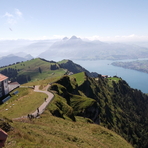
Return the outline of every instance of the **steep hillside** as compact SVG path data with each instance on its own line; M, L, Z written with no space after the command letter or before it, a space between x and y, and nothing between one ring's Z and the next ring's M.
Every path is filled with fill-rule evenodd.
M59 80L52 84L51 89L55 91L59 97L59 101L66 100L64 101L71 109L71 115L73 114L79 116L83 116L81 117L92 119L88 122L94 122L98 124L102 125L114 131L119 134L132 144L135 147L139 147L146 148L148 145L147 138L148 134L148 130L147 126L148 122L148 96L144 94L140 91L135 89L130 88L126 82L120 78L115 78L105 79L100 77L96 80L93 78L88 77L85 73L79 74L69 76L65 76ZM51 114L62 117L66 116L67 111L63 112L63 107L61 107L63 103L59 103L58 101L55 101L54 108L50 108Z
M68 120L64 120L59 118L57 118L51 115L47 109L44 114L39 118L34 120L28 121L30 120L19 120L11 122L0 121L0 128L2 124L3 125L7 124L11 125L11 129L9 128L7 132L8 132L8 138L6 142L6 148L23 148L21 147L28 148L108 148L116 148L114 147L121 148L132 148L132 146L128 143L121 137L115 133L98 125L94 124L88 124L83 118L79 117L77 117L77 122L73 122Z
M53 103L49 105L45 111L39 118L34 119L22 118L29 113L34 112L38 106L44 102L45 94L43 93L34 92L32 88L27 88L23 87L16 90L19 92L16 96L11 92L11 99L4 104L0 106L0 111L3 115L0 115L0 127L8 133L8 137L6 143L6 148L23 148L21 147L30 148L66 148L64 147L71 148L102 148L106 147L113 148L117 147L120 148L133 148L130 144L121 137L115 133L103 127L96 124L92 124L93 122L88 117L75 116L82 108L82 106L86 113L86 107L87 109L89 115L89 109L92 113L93 108L94 110L93 114L97 108L96 101L90 98L84 97L77 95L71 95L72 99L71 103L72 107L68 105L68 104L65 98L58 96L60 95L55 95L55 98L53 99ZM67 90L63 86L59 84L58 88L60 93ZM50 112L56 116L58 115L62 115L61 118L53 117ZM64 83L65 79L64 78L62 83ZM73 82L73 88L75 86ZM70 84L67 85L70 86Z

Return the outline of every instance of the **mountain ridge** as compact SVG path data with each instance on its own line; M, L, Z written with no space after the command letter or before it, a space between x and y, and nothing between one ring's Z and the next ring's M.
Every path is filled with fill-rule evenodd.
M126 82L120 78L113 78L105 79L100 77L98 80L94 80L94 78L91 78L84 74L84 79L78 86L78 76L73 75L69 76L65 76L59 80L52 84L50 90L54 90L59 96L66 99L68 105L72 107L74 111L73 111L75 115L90 119L94 122L98 124L102 125L114 131L123 137L135 147L138 148L140 147L147 148L148 144L146 138L148 128L146 127L147 123L148 115L147 113L148 109L147 104L148 106L148 96L140 91L135 89L130 88ZM56 116L61 117L60 112L60 109L58 114L54 114L53 110L50 111ZM86 97L92 99L92 103L90 99L87 104L87 101L82 97ZM93 99L97 103L93 107ZM84 104L80 103L84 101ZM142 131L144 127L145 131Z
M20 55L20 53L19 53L15 54L11 54L6 56L0 57L0 67L7 66L13 64L17 62L20 62L30 60L33 58L30 54L21 53L22 54L24 55Z
M148 48L137 46L139 45L133 45L121 43L107 43L99 41L89 41L83 40L80 38L75 37L77 36L73 36L69 39L63 40L61 40L52 44L49 48L49 49L39 54L39 57L46 58L54 59L54 58L58 57L62 59L66 58L69 59L93 60L100 60L104 59L112 60L129 59L142 58L146 58L148 55Z

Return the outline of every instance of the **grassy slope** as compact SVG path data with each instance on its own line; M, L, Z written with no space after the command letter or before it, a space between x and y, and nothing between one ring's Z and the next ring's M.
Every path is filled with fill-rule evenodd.
M19 122L15 122L11 125L16 129L9 133L9 137L7 143L7 147L63 147L77 147L131 147L128 143L119 136L113 134L112 132L97 125L91 124L86 123L85 119L76 117L78 122L73 122L67 118L64 118L67 120L56 118L50 115L48 111L40 118L40 119L26 123ZM10 118L14 118L22 116L34 111L42 102L43 98L45 98L44 94L39 95L31 90L27 90L22 93L22 97L19 92L18 96L14 96L7 104L0 106L1 111L6 117ZM34 80L37 78L38 67L41 67L42 71L41 77L38 77L40 79L49 76L49 74L46 69L50 65L46 65L44 62L40 65L35 63L40 63L40 59L36 59L32 61L26 61L30 64L24 63L26 64L22 63L18 66L24 66L22 70L27 73L33 74ZM39 80L25 85L32 85L41 84L42 88L48 84L46 83L52 83L56 80L55 76L63 75L64 70L54 71L55 73L53 77L52 71L50 79L41 81ZM78 80L78 85L80 85L84 82L85 78L84 72L79 74L74 77ZM34 68L35 73L26 69L32 69ZM9 107L9 111L5 112L5 109ZM17 65L12 65L15 67L19 69L20 67L17 67ZM67 107L66 111L71 109ZM43 146L40 146L42 142ZM44 71L44 66L46 67ZM81 119L81 122L78 121ZM19 103L19 105L15 104ZM12 104L14 104L13 106L12 108ZM21 90L18 91L21 92ZM10 106L8 106L11 105L11 109Z
M69 61L65 59L66 60L59 61L58 64L67 63Z
M54 117L49 113L49 109L50 105L49 106L41 117L42 118L30 120L26 119L19 121L13 121L13 123L10 123L13 128L13 131L8 132L9 136L6 143L6 148L22 148L20 147L29 148L36 148L40 147L45 148L63 148L70 148L68 147L75 148L90 148L94 147L103 148L107 147L112 148L116 147L121 148L129 148L133 147L129 144L122 138L113 132L100 126L95 124L91 124L87 123L87 119L82 117L76 117L76 122L71 121L70 119L65 116L65 120L61 118ZM0 106L0 109L4 116L11 119L22 116L34 111L44 100L42 99L45 97L44 94L35 92L31 89L25 88L20 88L18 94L13 96L8 102ZM65 112L66 112L72 109L64 106ZM10 105L12 106L13 103L15 105L10 109ZM66 105L66 100L63 100L63 104L64 101ZM5 111L6 108L9 108L9 110Z
M13 65L2 68L0 68L0 71L6 68L11 68L19 70L18 72L20 76L21 74L30 76L32 81L34 81L47 78L47 77L60 76L64 74L65 72L65 70L64 69L50 70L50 67L53 63L42 60L39 58L35 58L37 59L28 60L30 61L23 62ZM39 68L40 66L41 70L42 73L39 72Z
M15 95L12 95L11 99L10 99L5 103L0 106L0 111L2 115L10 119L20 117L28 114L34 112L37 108L38 107L44 102L44 98L48 96L47 95L43 93L34 92L32 89L24 88L19 88L14 91L18 90L19 93ZM11 95L13 93L12 91Z
M115 131L127 140L135 146L133 147L147 147L147 138L146 140L147 134L147 107L146 105L148 101L146 100L148 99L146 95L142 94L140 91L131 89L126 82L120 78L113 78L105 79L101 78L96 81L95 80L85 76L85 73L78 73L80 74L75 74L70 76L69 80L68 77L61 78L61 80L56 82L66 88L68 92L73 94L69 96L65 89L60 86L56 84L58 88L54 87L53 90L57 91L60 96L65 98L70 99L71 105L74 103L73 108L75 113L82 110L82 114L83 112L83 108L84 104L82 102L81 104L82 96L90 98L94 98L99 104L98 109L99 107L99 115L101 123L104 126ZM74 95L78 92L81 92L81 97L80 95L78 99L75 98L78 96ZM73 87L73 84L75 84L78 83L78 87ZM84 99L84 103L87 103L86 99ZM80 84L81 81L85 83ZM71 100L73 96L74 100ZM76 111L75 108L75 104L76 106ZM77 108L77 106L79 107L81 108ZM72 78L74 77L75 79Z
M13 131L9 132L9 136L6 143L6 148L22 148L20 147L27 148L60 148L93 148L116 148L114 147L123 148L131 148L133 147L129 144L122 138L113 132L106 129L98 125L94 124L90 124L86 123L84 118L77 117L77 122L74 122L55 117L53 116L46 110L44 114L38 119L30 121L18 122L13 122L11 125L15 127Z
M72 79L73 77L77 79L76 80L79 86L84 82L85 78L85 73L83 72L79 73L76 74L72 75L71 76Z

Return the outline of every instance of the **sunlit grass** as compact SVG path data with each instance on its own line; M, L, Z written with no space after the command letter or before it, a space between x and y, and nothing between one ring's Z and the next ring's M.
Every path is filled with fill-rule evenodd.
M121 78L115 77L111 77L107 79L110 80L118 82L120 79L121 81Z
M69 76L72 77L76 78L76 80L79 86L83 83L85 79L85 75L84 72L80 72L82 73L79 73Z
M6 143L6 148L19 148L23 147L28 148L87 148L107 148L105 147L112 148L116 148L114 147L123 148L131 148L133 147L129 144L122 138L113 132L100 126L99 125L86 123L86 120L82 117L75 117L77 118L77 122L68 121L63 119L59 118L53 116L46 110L44 114L41 117L41 118L30 121L29 120L25 122L14 122L11 124L15 127L14 130L8 133L9 135L8 139Z
M15 95L11 95L13 96L6 102L0 106L0 111L2 115L6 117L12 119L10 118L15 118L19 117L24 116L35 111L37 107L38 107L44 102L44 98L48 96L47 95L43 93L34 92L32 89L26 88L20 88L18 89L17 89L19 93Z
M50 67L52 64L52 63L42 60L39 58L35 58L37 59L28 60L30 61L21 62L17 64L15 64L5 67L0 68L0 70L3 70L7 68L7 69L12 68L17 70L18 76L20 75L24 75L29 76L32 82L35 81L37 81L49 78L57 77L62 76L64 75L66 71L64 69L60 68L56 70L51 70ZM39 67L42 70L40 71L39 72Z
M108 82L108 83L110 87L113 87L112 82L114 81L116 83L120 82L118 81L122 79L121 78L115 77L111 77L106 79L110 80Z
M60 78L62 77L60 76L51 76L53 77L48 77L44 79L41 79L34 81L29 82L22 85L20 86L31 86L40 85L41 87L39 88L44 88L45 87L49 84L53 83L59 79Z

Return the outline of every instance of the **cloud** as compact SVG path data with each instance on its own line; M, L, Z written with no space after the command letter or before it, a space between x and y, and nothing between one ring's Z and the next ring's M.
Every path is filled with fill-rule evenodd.
M7 12L2 16L5 18L6 18L7 23L13 25L17 23L18 22L21 17L22 19L22 13L19 9L15 9L14 14L12 14L8 12Z
M22 17L22 11L21 13L19 9L15 9L15 13L18 17Z
M5 17L13 17L13 15L7 12L2 16Z

